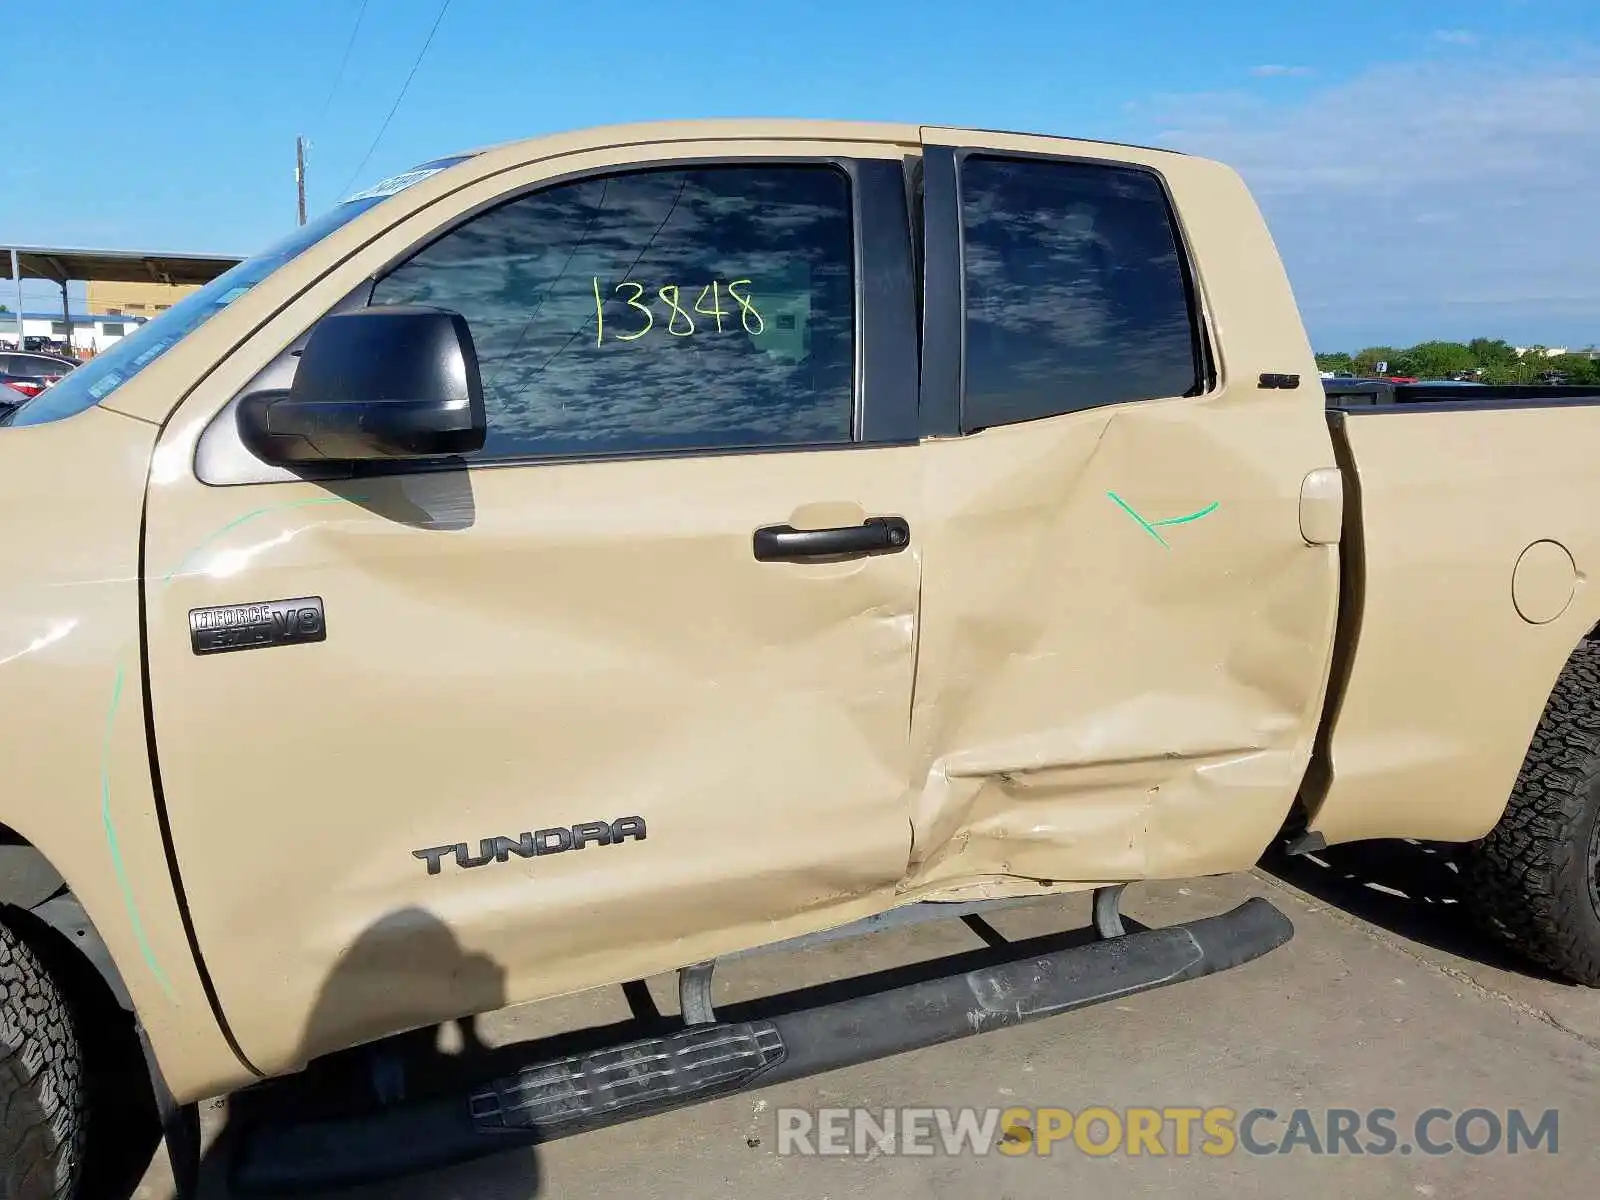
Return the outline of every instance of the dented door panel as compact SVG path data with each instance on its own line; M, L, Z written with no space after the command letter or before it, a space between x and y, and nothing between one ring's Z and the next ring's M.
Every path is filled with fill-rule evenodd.
M1159 170L1179 218L1216 367L1204 394L1121 403L958 433L926 444L924 584L913 741L922 787L913 812L913 853L906 889L924 894L1016 891L1017 887L1193 875L1248 867L1282 823L1306 769L1325 686L1338 599L1338 547L1308 544L1301 531L1301 487L1309 473L1336 467L1308 346L1271 241L1251 231L1249 195L1226 169L1118 147L1117 159ZM1104 159L1105 147L937 129L927 132L930 188L942 178L935 156L966 148ZM939 293L941 230L929 226L929 322L937 322L937 305L960 304L959 291ZM945 377L925 358L924 406L938 412ZM1300 372L1300 388L1257 387L1258 374Z
M914 818L913 883L963 885L991 876L1087 881L1184 876L1245 868L1282 822L1309 759L1336 608L1337 563L1332 548L1305 546L1297 531L1298 490L1286 471L1276 474L1256 431L1272 416L1251 406L1169 401L1072 415L927 446L929 513L914 741L926 774ZM1216 506L1209 515L1182 526L1156 526L1163 544L1117 503L1113 493L1150 523Z

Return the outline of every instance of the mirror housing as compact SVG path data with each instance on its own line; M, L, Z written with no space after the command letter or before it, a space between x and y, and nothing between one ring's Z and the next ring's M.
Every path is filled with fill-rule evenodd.
M439 458L480 450L486 440L486 417L478 359L466 320L459 313L425 306L379 306L327 315L311 330L289 389L258 392L240 399L235 416L242 441L258 457L277 465Z

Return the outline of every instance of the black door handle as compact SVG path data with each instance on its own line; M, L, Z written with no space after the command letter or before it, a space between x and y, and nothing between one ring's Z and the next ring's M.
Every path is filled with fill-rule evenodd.
M753 556L760 561L802 561L808 559L898 552L910 544L909 524L901 517L869 517L861 525L805 530L798 530L787 524L760 527L753 533Z

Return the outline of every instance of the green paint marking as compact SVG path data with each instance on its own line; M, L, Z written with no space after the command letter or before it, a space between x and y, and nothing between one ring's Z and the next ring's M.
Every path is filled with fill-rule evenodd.
M111 761L113 729L124 685L125 667L119 663L107 715L101 758L102 823L115 873L141 954L168 998L176 1003L176 996L152 949L135 899L111 813Z
M202 539L163 577L163 583L170 583L175 576L184 570L194 558L214 542L233 530L271 512L322 505L349 503L353 501L344 497L333 496L329 497L314 497L267 506L247 512L231 520Z
M1122 510L1134 520L1148 533L1163 546L1170 549L1169 545L1156 528L1136 511L1114 491L1107 491L1107 496L1113 500Z
M1170 549L1170 546L1158 531L1159 527L1179 525L1196 521L1212 513L1221 505L1215 501L1200 510L1182 516L1153 521L1148 521L1114 491L1107 491L1106 495L1153 537L1165 547Z
M1219 507L1220 502L1215 501L1204 508L1184 516L1165 519L1152 522L1153 526L1162 527L1183 524L1198 520L1208 515Z

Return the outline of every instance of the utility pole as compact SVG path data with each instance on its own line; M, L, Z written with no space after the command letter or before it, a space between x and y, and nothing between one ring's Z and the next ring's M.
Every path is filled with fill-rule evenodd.
M17 337L15 349L22 352L25 348L24 319L23 315L24 307L23 283L17 250L13 247L10 251L10 266L15 281L17 306L16 317Z
M296 143L296 174L298 205L298 223L302 226L306 224L305 160L304 151L304 136L297 136Z

